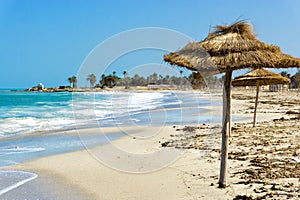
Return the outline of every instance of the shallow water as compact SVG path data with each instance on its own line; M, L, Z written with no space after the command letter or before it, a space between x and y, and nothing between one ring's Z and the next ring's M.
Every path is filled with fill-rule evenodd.
M47 156L83 149L85 148L77 134L52 134L51 132L46 134L42 134L24 137L16 139L2 140L0 144L0 196L5 195L11 191L37 178L37 174L29 172L19 171L7 171L2 170L3 168L19 164L20 163L34 159L42 157ZM109 140L114 140L122 135L117 133L115 134L104 135L101 137L93 137L93 135L85 137L85 142L91 146L101 145L105 143Z
M90 92L78 93L33 93L2 91L0 93L0 141L0 191L5 191L6 195L8 191L28 182L37 177L34 173L26 172L11 172L1 170L1 168L14 165L37 158L84 149L86 146L91 147L104 144L111 140L116 139L125 135L121 131L104 135L84 135L84 143L80 140L80 136L76 134L56 133L59 130L82 129L96 127L100 128L105 127L127 126L140 128L150 126L162 127L166 125L191 125L207 123L218 123L222 120L220 113L214 113L205 109L206 106L216 106L220 105L220 101L208 95L207 98L199 98L199 96L203 97L203 93L183 92L176 93L172 92L112 92L94 93Z
M38 177L38 175L34 173L22 171L7 171L1 170L0 173L0 196L32 180Z

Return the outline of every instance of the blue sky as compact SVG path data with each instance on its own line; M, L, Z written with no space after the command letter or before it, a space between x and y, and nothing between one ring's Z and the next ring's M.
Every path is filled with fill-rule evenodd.
M199 41L205 38L212 26L230 24L239 19L245 19L252 23L259 39L266 43L279 45L282 51L300 58L300 41L298 37L300 33L300 0L243 0L214 1L206 0L166 0L162 1L156 0L147 1L137 0L116 1L84 0L0 0L0 65L1 69L0 78L0 88L27 88L42 82L49 87L68 84L67 78L77 73L84 60L97 45L114 35L131 29L147 27L160 27L174 30L185 34L194 40ZM120 76L124 70L128 71L137 63L132 63L128 59L123 63L114 62L115 66L107 70L108 74L115 70ZM149 62L162 63L163 52L148 53L154 58L149 59L144 55L134 59L140 59L140 64ZM296 70L289 70L292 75ZM99 76L98 72L94 73Z

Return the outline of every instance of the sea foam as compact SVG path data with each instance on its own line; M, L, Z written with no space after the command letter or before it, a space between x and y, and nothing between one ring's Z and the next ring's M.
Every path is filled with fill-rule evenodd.
M32 180L38 177L38 175L34 173L22 171L0 171L0 196Z

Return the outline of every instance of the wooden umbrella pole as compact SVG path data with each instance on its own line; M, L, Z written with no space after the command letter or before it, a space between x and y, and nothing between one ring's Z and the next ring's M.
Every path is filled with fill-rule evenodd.
M219 187L221 188L225 188L226 186L227 167L228 153L228 148L229 138L231 130L231 88L232 70L228 70L225 75L224 84L223 105L223 112L225 111L225 113L223 113L223 119L222 136L221 158L220 172Z
M255 103L254 114L253 123L253 127L255 127L256 123L256 118L257 106L258 102L259 90L259 84L257 81L256 90L256 98Z

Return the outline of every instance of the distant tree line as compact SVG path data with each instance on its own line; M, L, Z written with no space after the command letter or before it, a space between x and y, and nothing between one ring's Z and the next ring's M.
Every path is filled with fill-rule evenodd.
M116 86L123 86L126 88L133 86L140 86L155 85L186 86L190 86L195 89L202 89L206 87L212 88L217 87L221 87L223 80L224 76L218 78L217 76L203 77L201 73L197 72L191 73L188 77L182 76L183 71L180 71L180 77L167 75L165 76L160 75L154 72L154 73L146 77L141 76L136 73L133 77L129 77L127 72L125 70L123 73L123 77L118 77L115 72L108 75L102 74L99 81L97 83L97 78L95 74L89 74L86 79L89 83L91 88L103 88L107 87L112 88ZM291 81L289 88L300 88L300 69L297 73L292 76L286 71L282 71L280 74L285 77L289 78ZM69 83L71 88L77 88L77 76L73 76L68 78Z
M285 77L290 79L290 81L289 88L292 89L300 88L300 70L297 70L299 71L292 76L286 71L282 71L280 74Z
M182 72L180 73L180 77L167 75L163 76L154 72L154 73L146 77L141 76L136 73L133 77L129 77L126 71L123 72L123 77L118 77L115 72L108 75L102 74L98 83L96 85L97 80L95 75L93 74L88 75L87 80L90 84L90 88L103 88L107 87L112 88L116 86L124 86L125 88L137 86L159 85L180 86L191 86L198 89L202 88L207 87L208 81L211 85L215 85L221 81L217 77L207 78L204 79L199 73L194 72L187 77L182 76Z

